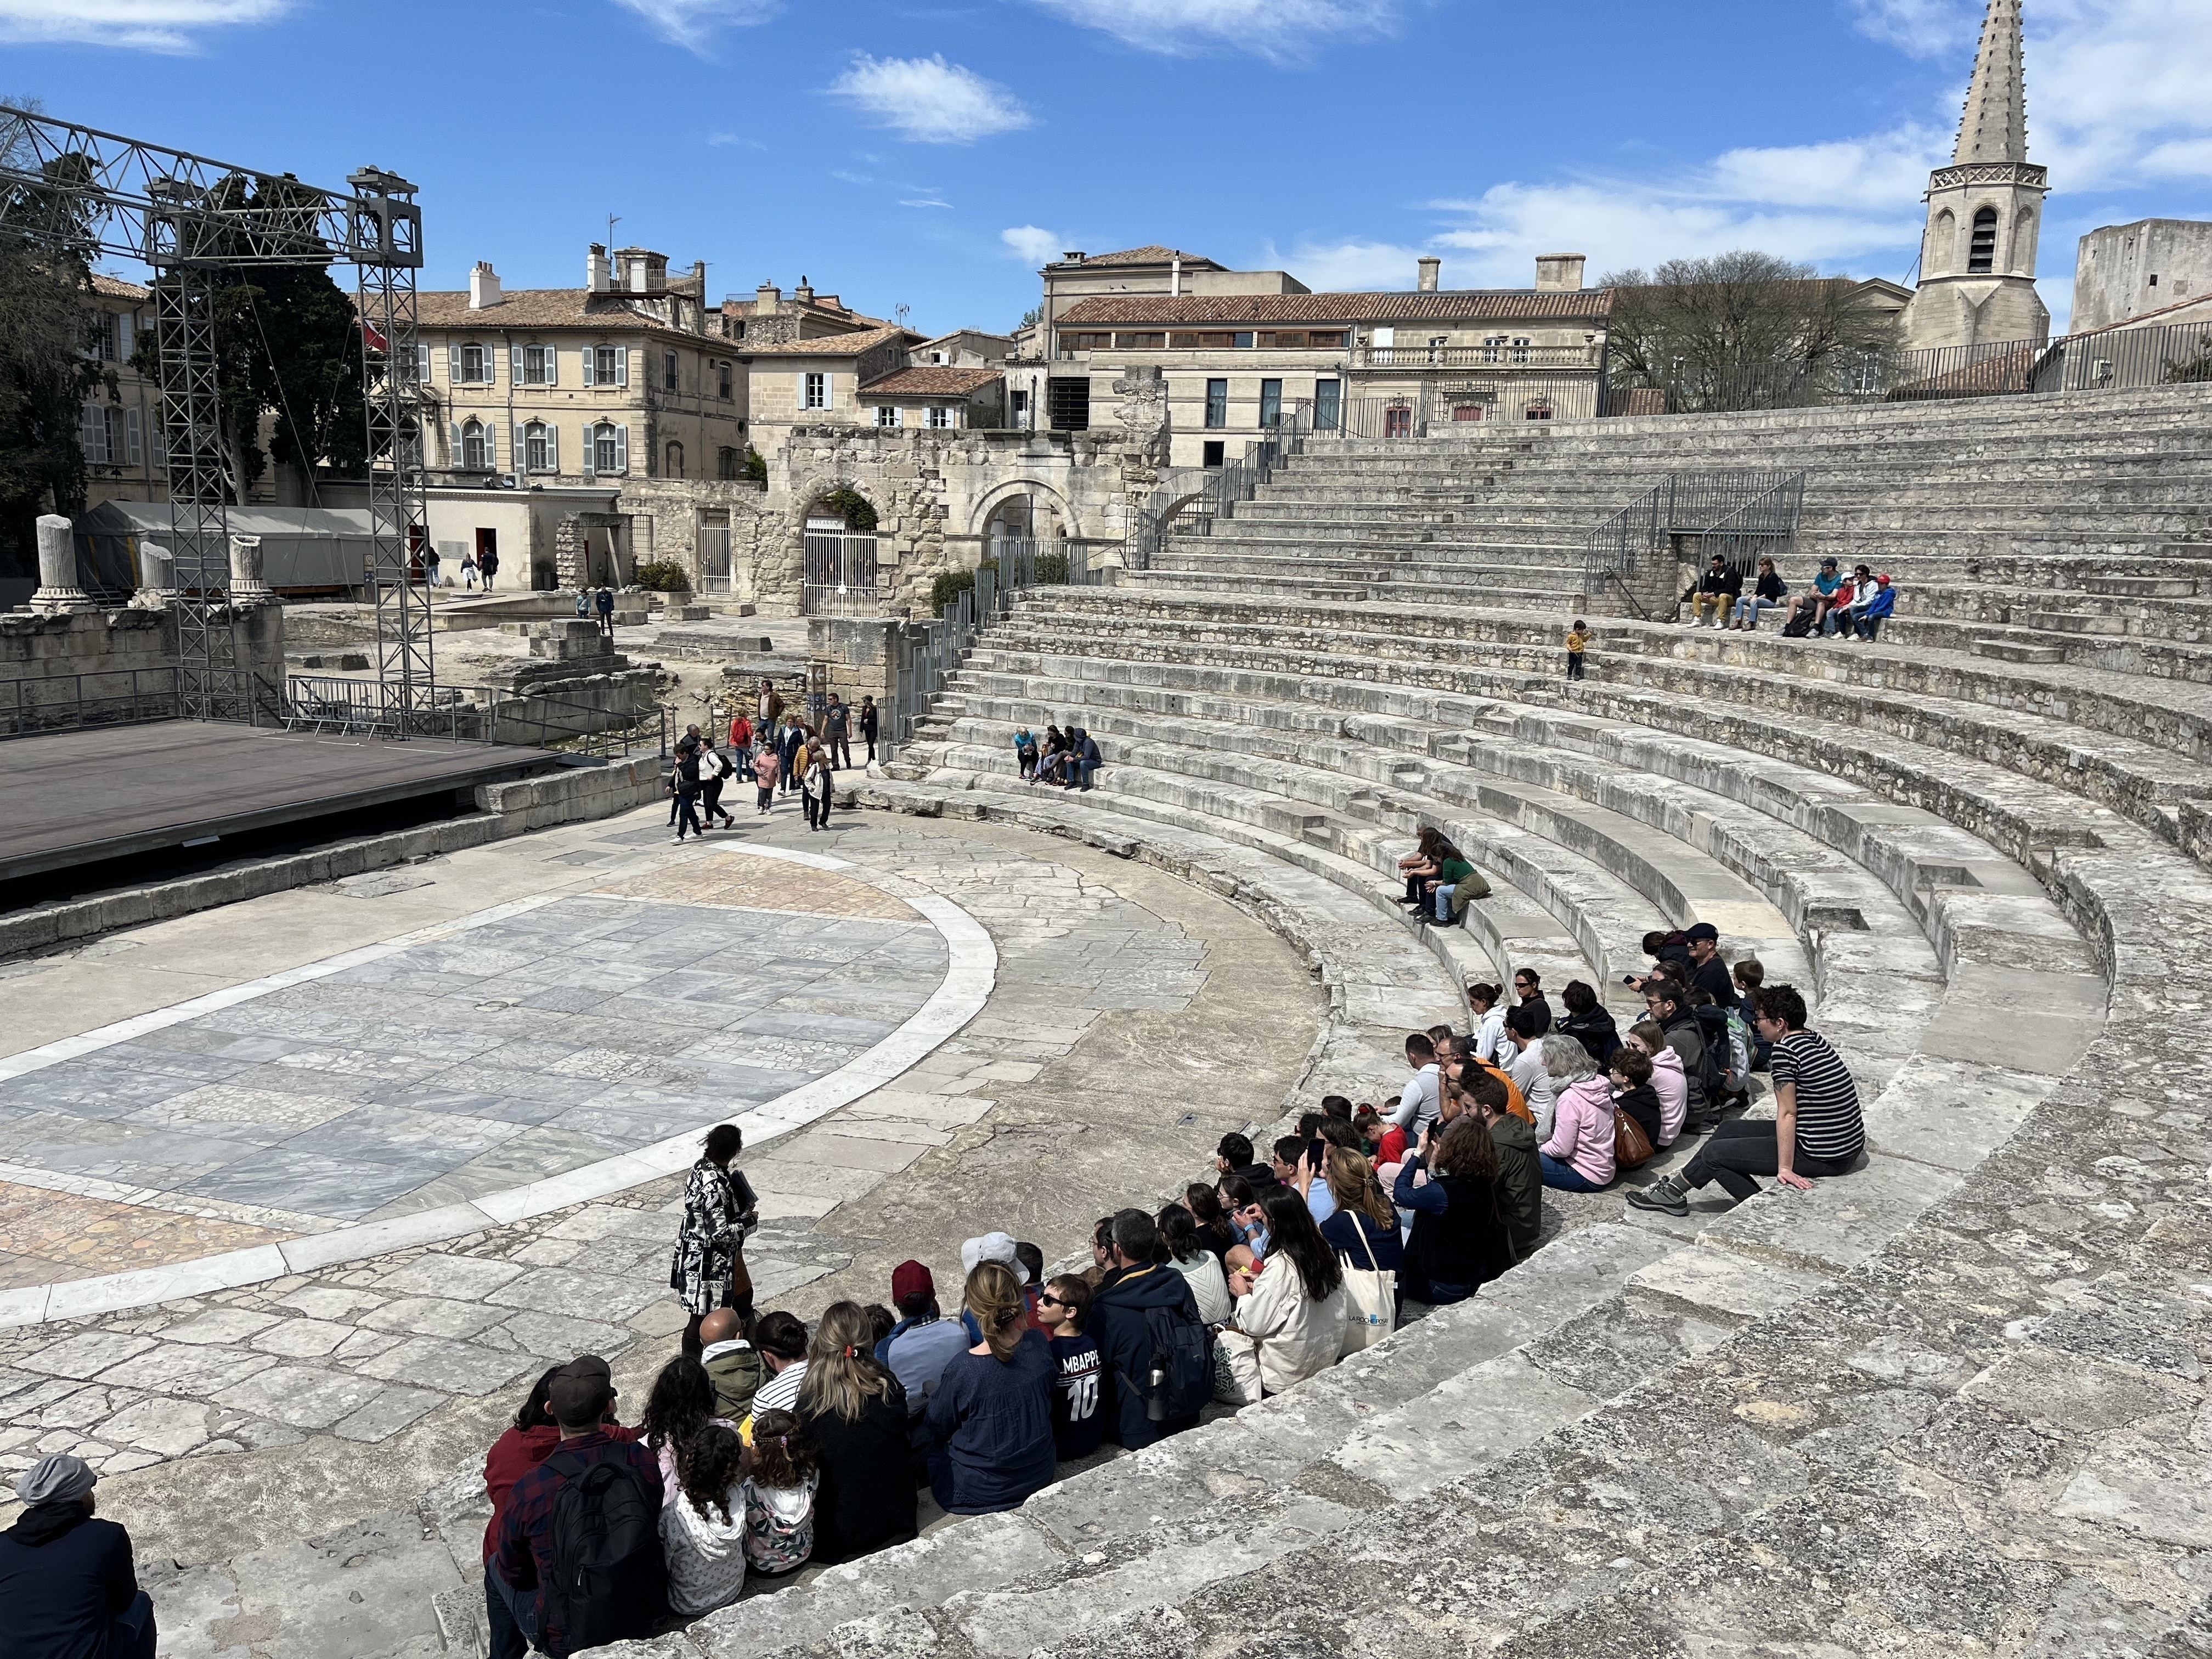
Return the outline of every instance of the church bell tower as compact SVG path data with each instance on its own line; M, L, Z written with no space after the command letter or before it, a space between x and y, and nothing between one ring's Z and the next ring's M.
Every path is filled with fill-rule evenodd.
M2047 338L2051 320L2033 280L2047 170L2027 161L2021 0L1990 0L1951 165L1930 175L1919 283L1904 319L1905 345L1915 349Z

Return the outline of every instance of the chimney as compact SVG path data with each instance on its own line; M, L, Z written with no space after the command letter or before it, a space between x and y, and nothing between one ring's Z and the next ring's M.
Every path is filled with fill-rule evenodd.
M1574 291L1583 289L1586 256L1580 253L1553 253L1537 256L1534 288L1538 291Z
M780 289L774 283L764 281L757 288L756 300L756 316L762 317L775 314L780 308L781 298Z
M1170 293L1171 296L1180 296L1182 293L1182 275L1180 257L1178 253L1171 259L1170 284Z
M1421 256L1417 261L1417 290L1430 294L1437 291L1441 261L1438 256Z
M502 301L500 282L491 264L487 261L476 262L471 273L468 308L473 311L498 306Z
M793 296L795 302L800 305L812 305L814 299L814 294L808 278L802 273L799 285L795 288Z
M1061 256L1062 263L1071 264L1081 264L1086 258L1085 251L1064 251Z
M611 286L611 270L605 246L598 244L591 244L587 254L587 288L592 294L606 294Z

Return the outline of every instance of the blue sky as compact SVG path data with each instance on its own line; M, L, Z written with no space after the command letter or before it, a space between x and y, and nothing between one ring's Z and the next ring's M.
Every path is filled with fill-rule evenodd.
M878 315L906 304L915 327L1008 326L1036 297L1039 258L1161 240L1240 266L1285 266L1315 287L1410 287L1418 253L1442 254L1446 286L1527 285L1537 252L1584 251L1592 273L1744 246L1902 281L1914 264L1927 167L1948 158L1983 0L1587 0L1570 9L1471 0L546 0L535 3L334 5L328 0L0 0L0 95L40 97L52 113L327 184L371 161L422 185L431 287L459 287L473 260L491 259L508 288L581 284L585 245L608 234L708 264L713 296L801 276ZM2069 308L2074 240L2091 226L2151 215L2212 219L2212 7L2201 0L2027 0L2030 144L2055 181L2042 250L2042 291L2061 326Z

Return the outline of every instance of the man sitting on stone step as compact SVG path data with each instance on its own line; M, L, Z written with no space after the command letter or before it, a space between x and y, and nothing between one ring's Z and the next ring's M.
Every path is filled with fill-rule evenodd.
M150 1597L137 1584L129 1533L112 1521L94 1518L94 1471L73 1454L52 1454L33 1463L15 1482L15 1494L25 1506L0 1538L0 1651L25 1659L155 1659L157 1633Z
M1826 1039L1806 1029L1807 1011L1801 995L1790 985L1778 985L1758 992L1759 1035L1773 1045L1771 1066L1777 1113L1772 1122L1742 1118L1721 1124L1682 1170L1626 1195L1631 1206L1686 1217L1691 1192L1717 1180L1737 1202L1759 1192L1758 1176L1772 1176L1783 1188L1809 1191L1815 1177L1847 1174L1865 1148L1859 1094L1848 1069Z
M1741 574L1730 568L1722 555L1713 555L1706 569L1685 593L1692 606L1692 626L1701 625L1709 610L1713 614L1715 629L1725 628L1741 593Z

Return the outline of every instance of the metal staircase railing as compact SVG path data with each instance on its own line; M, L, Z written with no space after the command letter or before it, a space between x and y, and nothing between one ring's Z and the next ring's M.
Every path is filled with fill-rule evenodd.
M1779 559L1793 547L1801 519L1806 475L1805 471L1734 471L1669 475L1587 532L1583 547L1583 599L1587 602L1610 583L1620 588L1640 615L1644 613L1629 587L1649 561L1664 556L1669 566L1684 553L1693 554L1701 564L1717 552L1733 569L1746 573L1761 556ZM1695 540L1695 548L1676 545Z

